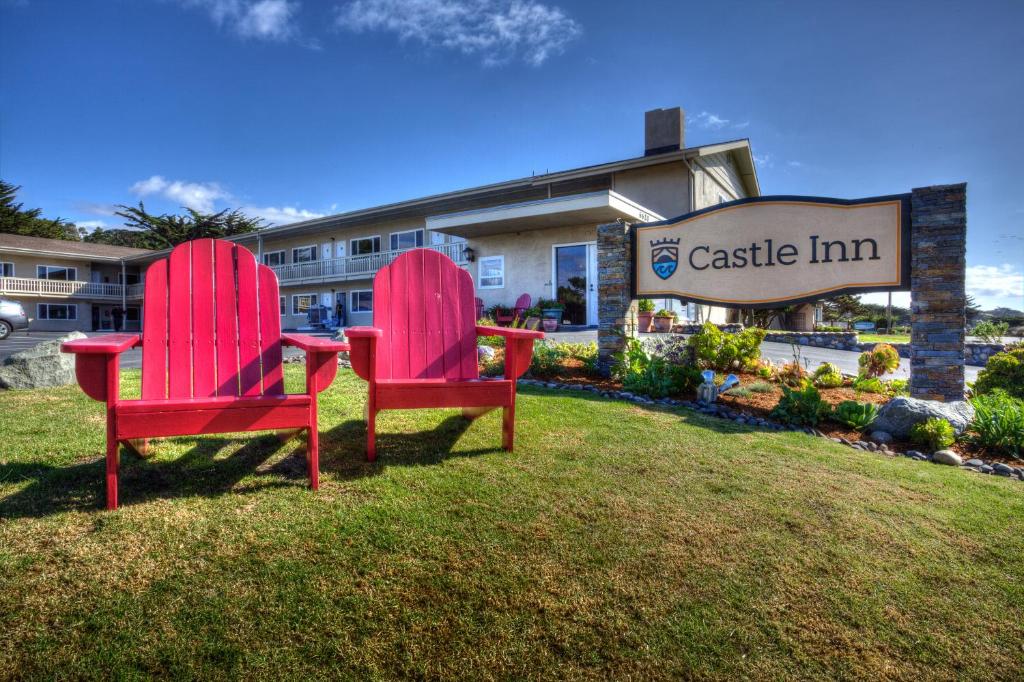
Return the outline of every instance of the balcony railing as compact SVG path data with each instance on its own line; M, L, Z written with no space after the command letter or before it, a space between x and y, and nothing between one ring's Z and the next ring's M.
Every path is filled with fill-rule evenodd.
M292 264L272 267L281 283L288 283L326 281L338 281L368 278L374 274L381 268L391 263L400 255L410 249L400 249L370 254ZM465 246L462 242L425 247L442 252L457 263L466 263L464 252Z
M65 297L120 300L122 296L122 288L121 284L87 282L79 281L24 278L12 277L1 277L0 282L0 294L13 295L23 295L43 297ZM140 284L129 285L127 292L127 298L136 298L142 296L144 285Z

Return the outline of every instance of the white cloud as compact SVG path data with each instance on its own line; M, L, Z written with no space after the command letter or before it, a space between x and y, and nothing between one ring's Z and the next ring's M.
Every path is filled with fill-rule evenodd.
M308 210L289 206L275 207L266 207L245 206L240 209L247 216L261 218L273 225L277 225L286 224L319 218L324 216L325 214L313 212Z
M766 153L766 154L759 156L755 154L753 156L755 162L757 166L762 167L769 167L769 168L774 166L774 161L771 154Z
M1024 302L1024 275L1017 265L1003 264L1001 265L975 265L966 267L966 280L967 292L979 299L1004 299L1010 301L1009 307L1015 307L1019 309Z
M787 162L787 165L794 168L799 168L803 166L803 163L799 161L792 160Z
M296 0L177 0L182 6L199 8L205 11L216 25L226 27L242 37L279 41L284 41L298 36L299 32L295 19L301 4Z
M159 175L154 175L147 179L137 182L130 188L131 192L141 197L157 195L178 203L183 206L205 213L213 212L215 201L231 199L231 195L216 183L199 183L176 180L170 181Z
M725 118L714 113L704 110L690 116L690 121L700 128L710 130L719 130L726 128L737 130L743 130L750 126L750 121L733 122L729 119Z
M427 46L451 49L466 55L479 56L485 65L497 65L520 59L533 66L539 66L551 57L561 54L569 43L581 34L582 27L560 8L531 0L352 0L338 10L337 25L343 29L355 32L380 31L397 35L400 41L415 40Z

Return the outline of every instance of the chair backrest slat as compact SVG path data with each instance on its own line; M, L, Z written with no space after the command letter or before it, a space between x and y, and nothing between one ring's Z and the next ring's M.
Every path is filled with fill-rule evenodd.
M414 249L402 255L377 273L374 284L374 326L381 328L384 334L378 343L376 372L378 377L394 379L417 378L476 379L478 375L476 351L475 312L476 307L472 280L468 272L460 268L449 258L434 250Z
M168 258L153 264L147 271L144 297L143 398L148 399L283 394L283 383L278 285L276 276L270 268L257 264L251 252L230 242L204 239L178 245Z

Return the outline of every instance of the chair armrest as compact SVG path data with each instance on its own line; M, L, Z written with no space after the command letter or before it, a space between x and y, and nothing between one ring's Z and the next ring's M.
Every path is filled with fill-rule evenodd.
M351 343L350 359L353 371L362 379L371 383L375 381L375 375L377 344L383 336L383 329L364 326L362 327L349 327L344 330L346 337Z
M330 353L345 352L350 350L350 344L325 338L301 334L282 334L282 343L287 346L291 346L296 347L307 352L324 353Z
M88 354L118 354L142 344L141 336L137 334L116 333L95 337L70 341L62 343L60 350L65 353Z
M478 336L501 336L510 339L539 340L544 338L544 332L537 330L532 330L517 328L511 328L487 326L477 325L476 330Z

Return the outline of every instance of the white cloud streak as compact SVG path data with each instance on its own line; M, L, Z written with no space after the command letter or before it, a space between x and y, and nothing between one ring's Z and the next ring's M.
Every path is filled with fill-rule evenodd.
M1020 308L1024 303L1024 275L1018 266L1005 263L1001 265L975 265L966 267L966 288L969 293L980 299L999 299L1017 303L1010 306Z
M154 175L147 179L136 182L129 190L140 197L144 197L156 195L175 202L182 206L206 213L213 212L215 201L231 199L231 195L217 183L201 183L176 180L170 181L159 175Z
M416 41L427 46L453 50L465 55L478 57L488 66L502 65L518 59L532 66L540 66L550 58L563 53L566 47L582 33L582 27L559 7L546 5L534 0L352 0L340 8L336 23L342 29L358 33L379 31L396 35L401 42Z
M285 206L279 207L266 207L244 206L240 210L248 216L261 218L272 225L279 225L315 219L325 216L325 214L313 212L305 209L300 209L296 207Z
M295 20L300 6L298 0L177 0L182 6L204 10L217 26L226 28L244 38L248 38L283 42L299 36L299 31Z

